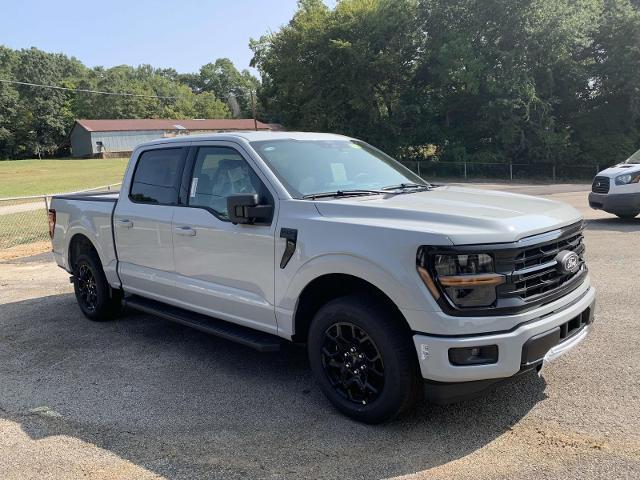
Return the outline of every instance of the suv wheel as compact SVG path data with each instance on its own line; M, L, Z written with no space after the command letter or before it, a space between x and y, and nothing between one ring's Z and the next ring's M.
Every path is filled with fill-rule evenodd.
M87 252L79 255L74 268L74 290L77 301L84 315L89 319L95 321L103 321L113 319L120 313L122 306L121 300L122 296L120 291L111 289L107 281L99 259L95 252Z
M316 314L311 325L308 340L308 351L312 370L324 393L337 409L354 419L368 423L380 423L392 419L413 405L420 395L422 384L411 334L388 309L367 297L353 295L336 299L323 306Z

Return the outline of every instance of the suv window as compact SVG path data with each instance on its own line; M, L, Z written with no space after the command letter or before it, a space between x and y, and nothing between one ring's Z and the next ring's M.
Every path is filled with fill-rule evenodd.
M226 147L200 147L195 161L191 182L188 205L207 208L222 219L227 219L227 197L234 194L258 194L263 198L271 198L269 193L253 170L240 154L234 149Z
M169 205L177 205L179 187L184 160L184 148L173 148L171 149L157 149L144 152L140 155L135 169L130 192L130 199L136 202Z

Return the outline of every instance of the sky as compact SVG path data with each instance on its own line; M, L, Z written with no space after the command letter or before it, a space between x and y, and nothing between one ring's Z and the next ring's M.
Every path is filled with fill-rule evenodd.
M35 47L48 52L63 53L77 58L89 67L100 65L108 67L124 64L131 65L149 64L155 67L173 67L180 73L195 72L202 65L223 57L229 57L239 70L248 68L252 53L248 46L249 40L275 30L289 21L296 9L297 0L127 0L87 0L0 0L0 15L2 22L0 33L0 44L16 49ZM333 7L335 0L324 0Z

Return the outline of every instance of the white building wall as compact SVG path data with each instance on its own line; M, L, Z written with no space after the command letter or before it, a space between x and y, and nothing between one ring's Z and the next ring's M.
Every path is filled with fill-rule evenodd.
M92 151L94 154L99 152L97 142L103 142L104 147L103 151L110 152L131 152L137 144L162 138L166 135L163 130L154 130L152 131L120 131L98 132L91 132Z

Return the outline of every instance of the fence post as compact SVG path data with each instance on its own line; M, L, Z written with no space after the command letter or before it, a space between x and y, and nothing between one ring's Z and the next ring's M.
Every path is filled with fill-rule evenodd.
M513 181L513 165L511 161L509 165L510 176L510 180Z
M464 162L464 178L466 181L467 177L467 164L468 163Z
M556 166L554 163L552 166L552 178L555 183L556 180Z
M47 196L43 196L42 199L43 197L45 208L45 217L47 228L47 232L49 228L49 204Z
M417 163L417 167L418 175L421 179L422 178L420 168L420 163L422 162L418 161Z
M596 176L600 171L599 164L597 164L596 167Z

